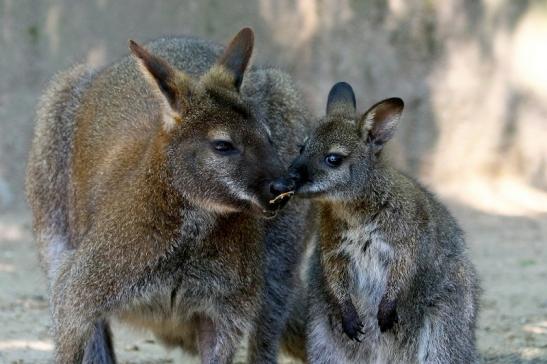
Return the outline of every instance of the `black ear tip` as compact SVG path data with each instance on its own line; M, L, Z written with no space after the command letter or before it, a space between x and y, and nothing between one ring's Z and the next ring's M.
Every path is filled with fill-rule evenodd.
M396 97L386 100L392 105L396 108L402 110L404 107L404 101L400 98Z
M334 86L333 84L332 90L336 89L340 89L344 88L345 89L349 89L352 93L353 91L353 90L350 84L344 81L339 81L341 82L337 82Z
M244 27L238 32L234 38L234 40L237 40L237 42L245 44L248 47L253 47L254 43L254 32L252 28L250 27Z
M336 103L350 104L355 110L356 106L356 100L354 92L352 88L348 83L344 82L337 82L331 89L328 96L327 105L327 114L331 106Z
M250 27L245 27L241 29L239 33L243 36L247 37L248 38L254 39L254 32L252 28Z
M131 39L128 41L130 50L134 53L133 54L142 59L144 55L145 50L136 42L133 40Z

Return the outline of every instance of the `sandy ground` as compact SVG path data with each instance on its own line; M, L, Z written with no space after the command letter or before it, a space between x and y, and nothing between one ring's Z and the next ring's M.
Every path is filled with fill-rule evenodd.
M479 271L484 289L478 334L478 343L484 363L547 363L547 214L507 215L488 213L454 204L449 205L466 232L472 257ZM46 284L38 264L30 230L30 217L28 212L0 214L0 363L41 363L50 361L52 349L46 294ZM166 351L149 334L134 332L117 324L114 328L116 351L120 363L190 363L196 361L183 355L178 351ZM239 358L245 357L241 352Z

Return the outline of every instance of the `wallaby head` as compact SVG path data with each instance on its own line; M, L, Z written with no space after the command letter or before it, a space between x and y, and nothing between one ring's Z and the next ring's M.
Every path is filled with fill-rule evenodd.
M159 57L152 54L132 40L129 45L138 62L141 71L162 102L162 111L158 131L164 144L165 162L172 185L185 197L198 205L217 212L248 211L269 214L268 210L276 209L276 205L268 202L274 197L270 189L270 181L285 171L272 143L267 125L257 118L240 93L240 87L252 53L254 38L251 28L244 28L236 35L217 62L210 70L198 78L191 77Z
M383 146L393 135L404 106L403 101L398 98L390 98L377 103L362 115L357 115L355 96L351 86L344 82L338 82L331 90L328 97L326 115L320 122L319 126L306 141L301 150L300 156L295 159L289 169L290 178L296 181L297 194L324 199L349 200L355 198L367 185L377 165Z

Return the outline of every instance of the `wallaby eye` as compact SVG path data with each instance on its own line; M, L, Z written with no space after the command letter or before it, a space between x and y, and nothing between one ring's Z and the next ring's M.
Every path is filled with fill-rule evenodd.
M337 154L331 153L333 154L328 154L325 158L325 162L329 167L334 168L335 168L341 165L342 161L343 163L344 156Z
M223 140L216 140L212 142L212 146L216 152L217 152L224 155L233 154L237 152L237 150L231 142Z

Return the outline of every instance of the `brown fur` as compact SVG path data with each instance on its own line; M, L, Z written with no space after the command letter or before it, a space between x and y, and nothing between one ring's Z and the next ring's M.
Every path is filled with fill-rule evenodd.
M250 29L243 29L222 54L219 46L191 38L158 41L146 49L133 42L130 46L136 58L125 58L95 74L75 70L57 79L38 110L38 122L27 174L27 192L34 214L34 226L43 262L50 280L56 360L61 363L89 361L111 362L115 360L109 349L108 319L114 315L136 326L150 329L168 345L175 345L200 354L204 363L230 362L243 335L252 330L263 332L261 320L275 314L280 322L269 336L271 343L264 344L258 339L250 359L257 362L275 362L278 341L285 319L286 303L271 306L267 301L269 295L290 298L302 243L298 232L304 225L305 203L285 210L272 220L264 220L260 215L273 216L277 207L267 204L272 197L268 181L279 175L306 128L305 112L298 104L298 96L285 76L274 70L259 70L243 75L251 54L253 37ZM238 153L224 154L215 149L219 138L228 140ZM274 232L290 218L295 225L281 234ZM98 352L89 354L91 341L96 344ZM285 273L278 275L269 270L282 268Z

